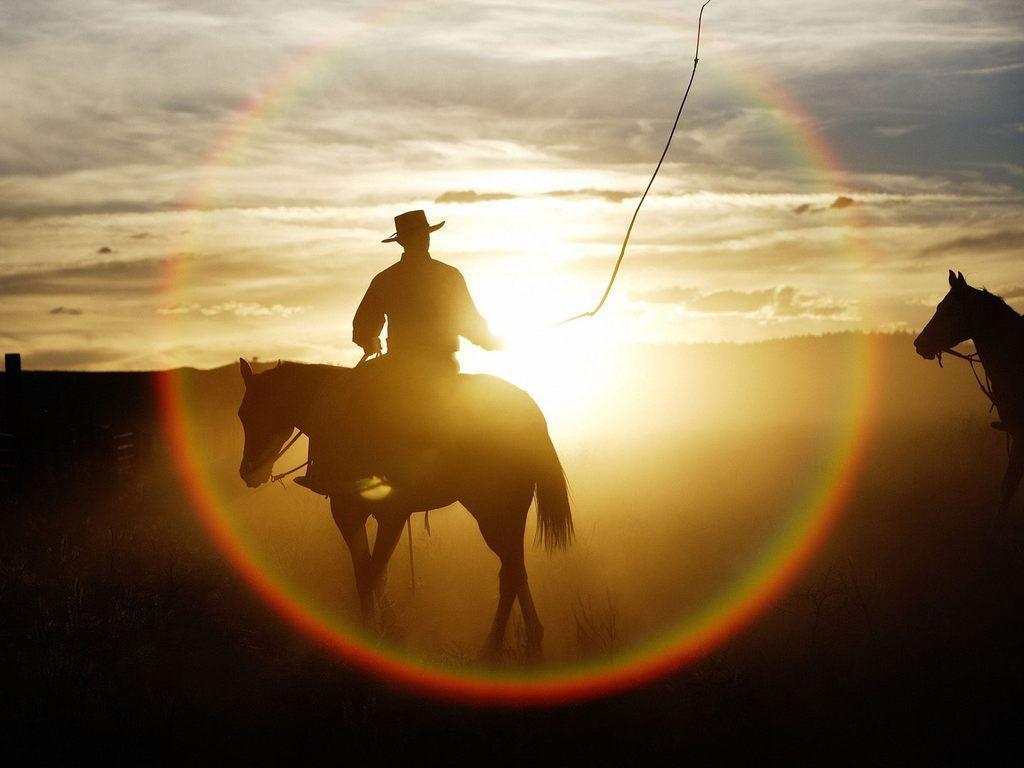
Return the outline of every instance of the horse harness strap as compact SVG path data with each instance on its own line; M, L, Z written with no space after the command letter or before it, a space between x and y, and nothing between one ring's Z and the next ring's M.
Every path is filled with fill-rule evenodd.
M942 360L942 354L948 354L966 361L970 364L972 372L980 389L990 401L990 412L996 405L995 399L988 374L982 364L982 371L985 375L985 382L983 383L976 369L976 364L981 364L980 358L977 352L966 355L950 348L945 350L939 351L936 356L940 368L943 367Z
M977 352L969 354L963 354L951 348L938 352L936 357L938 364L942 368L942 354L948 354L968 362L980 390L990 401L989 413L997 406L989 376L983 365ZM1006 434L1006 448L1008 455L1012 448L1013 434L1018 426L1001 420L991 423L991 427ZM981 365L985 378L984 384L976 369L976 364Z
M272 464L282 457L298 440L302 436L305 434L301 429L297 429L296 433L292 438L276 455L272 461ZM285 478L297 472L310 464L308 458L307 461L285 472L277 474L271 476L270 482L280 482Z

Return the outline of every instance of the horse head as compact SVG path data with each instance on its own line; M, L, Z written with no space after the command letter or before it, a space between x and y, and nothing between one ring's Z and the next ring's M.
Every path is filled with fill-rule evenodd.
M930 360L935 358L938 353L951 348L972 337L974 333L971 320L971 310L977 290L969 286L961 273L954 274L950 269L949 274L950 290L938 305L932 318L914 341L915 348L919 355Z
M250 488L255 488L265 483L270 479L274 461L293 431L293 425L283 413L278 395L273 388L272 376L265 374L255 374L247 361L240 359L240 370L245 386L245 391L238 413L244 432L244 448L239 470L240 476Z

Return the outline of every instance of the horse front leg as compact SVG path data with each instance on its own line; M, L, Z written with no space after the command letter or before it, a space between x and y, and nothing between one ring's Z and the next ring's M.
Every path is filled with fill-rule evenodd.
M408 515L394 514L378 516L378 526L368 570L369 586L371 592L378 590L384 583L388 563L397 545L404 527L408 519Z
M1000 531L1005 525L1009 510L1010 504L1024 474L1024 432L1017 432L1012 436L1010 454L1006 471L1001 485L1001 498L995 521L995 530Z
M365 524L367 515L345 504L331 496L331 509L333 518L349 549L353 563L356 586L363 624L370 624L373 612L373 597L371 573L371 556Z

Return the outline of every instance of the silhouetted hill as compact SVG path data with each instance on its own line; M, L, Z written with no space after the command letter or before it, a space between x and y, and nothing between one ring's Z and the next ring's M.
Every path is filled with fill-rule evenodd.
M615 402L607 413L594 413L596 422L608 418L617 423L625 415L635 428L674 429L679 421L761 422L765 421L806 422L835 416L834 402L850 390L850 382L870 367L869 397L882 420L930 421L938 414L970 416L986 408L966 365L950 358L946 370L915 355L910 334L849 334L784 339L750 344L699 344L643 345L615 350L611 365L616 365ZM117 425L154 423L157 415L155 372L119 372L25 371L25 410L43 420L58 423L90 422ZM190 401L217 423L232 419L243 389L235 361L211 370L181 369L172 372L190 394ZM4 412L4 387L0 387L0 413Z

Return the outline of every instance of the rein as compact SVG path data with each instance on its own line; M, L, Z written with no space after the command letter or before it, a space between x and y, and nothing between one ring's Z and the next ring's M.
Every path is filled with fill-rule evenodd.
M939 367L943 369L942 355L947 354L965 361L969 363L973 374L979 388L982 392L990 401L990 406L989 413L996 407L996 403L993 393L989 376L983 365L977 352L966 354L961 353L951 348L939 351L936 356ZM977 371L976 364L981 366L984 377L984 383Z
M951 348L937 352L936 358L940 368L944 367L942 363L942 355L946 353L969 363L973 374L980 390L990 401L989 414L996 406L996 401L992 389L990 378L981 361L978 353L964 354ZM992 427L1005 433L1007 454L1010 454L1012 446L1011 429L1002 422L998 421L992 423ZM984 377L984 383L976 370L976 364L981 366Z
M308 460L291 469L281 473L276 474L272 474L269 480L270 483L280 482L287 477L310 465L310 460ZM297 430L297 433L282 451L275 457L274 461L281 457L284 453L289 448L305 433L301 430Z

